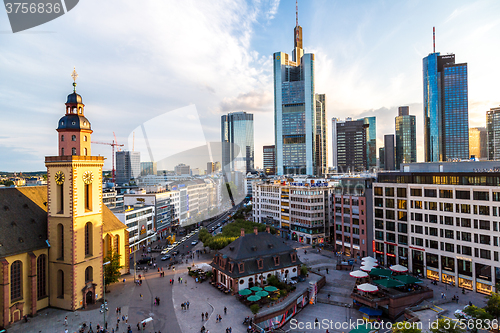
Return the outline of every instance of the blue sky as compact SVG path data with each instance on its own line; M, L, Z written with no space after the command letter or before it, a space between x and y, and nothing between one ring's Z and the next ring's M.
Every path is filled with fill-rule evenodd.
M273 112L272 54L278 51L291 52L293 45L293 28L295 24L295 1L286 0L234 1L107 1L85 0L60 18L25 32L11 34L6 12L0 9L0 107L2 118L0 129L0 171L25 171L44 170L44 156L57 154L57 145L55 127L64 110L65 97L72 90L70 73L75 65L79 75L77 91L81 94L94 132L92 141L111 142L115 131L119 142L131 146L134 131L136 149L148 160L143 140L141 123L156 142L156 150L167 156L213 141L220 140L220 115L241 110L254 113L256 166L262 166L262 145L274 143ZM400 105L410 105L410 113L417 116L418 158L422 162L422 58L432 51L432 27L436 26L436 52L455 53L457 62L468 62L470 127L485 125L485 111L499 105L500 49L500 2L495 0L472 1L324 1L299 1L299 23L303 28L304 52L316 54L316 93L326 93L329 126L333 117L377 115L377 134L380 145L384 134L394 133L394 118ZM105 168L110 169L110 147L93 144L92 153L108 157Z

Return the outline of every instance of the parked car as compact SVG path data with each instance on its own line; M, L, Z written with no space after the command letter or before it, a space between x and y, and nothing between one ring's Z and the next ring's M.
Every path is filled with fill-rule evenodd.
M137 264L145 264L149 263L152 259L151 257L144 257L146 258L142 258L137 261Z
M162 261L165 261L170 259L172 257L168 254L162 257L161 258Z
M194 245L192 246L197 245L198 241L199 240L195 240L191 242L191 245Z

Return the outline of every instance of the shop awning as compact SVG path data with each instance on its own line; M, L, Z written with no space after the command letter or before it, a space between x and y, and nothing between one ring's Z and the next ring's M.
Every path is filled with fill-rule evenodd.
M391 271L387 269L377 268L375 268L371 270L369 274L373 276L384 276L388 277L392 275L392 271Z
M403 282L389 278L387 279L374 280L373 283L380 285L387 288L391 288L400 287L405 285Z

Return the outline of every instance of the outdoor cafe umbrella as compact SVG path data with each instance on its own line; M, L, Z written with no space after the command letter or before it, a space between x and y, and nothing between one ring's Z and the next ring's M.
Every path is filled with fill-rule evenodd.
M247 300L253 302L259 301L262 298L259 296L253 295L248 297L247 296Z
M392 275L392 273L390 270L386 269L379 268L375 268L371 270L369 274L373 276L385 276L387 277Z
M251 286L250 290L255 291L260 291L264 290L260 287L256 286L252 287Z
M361 266L360 269L365 272L369 272L374 268L376 267L369 265L369 266L367 265L365 266Z
M403 284L401 281L388 278L389 279L381 279L374 281L373 282L384 287L389 288L401 287L404 286L404 282Z
M376 261L378 260L372 257L368 256L361 259L364 261L371 260L372 261Z
M239 291L239 295L245 296L253 294L251 293L253 292L249 289L244 289Z
M261 297L265 297L269 295L270 294L266 291L259 291L255 293L255 295Z
M368 283L364 283L364 284L359 285L358 284L357 289L363 292L374 292L378 291L378 287L377 287L372 284Z
M350 274L351 277L358 278L363 278L368 277L368 274L365 272L358 270L354 271L353 270Z
M411 284L418 283L422 283L422 280L419 279L409 275L399 275L401 276L396 276L395 278L405 284Z
M267 286L263 288L265 289L264 290L268 291L269 292L273 292L279 289L273 286Z
M401 265L394 265L390 267L391 271L401 273L407 272L408 270L407 268Z

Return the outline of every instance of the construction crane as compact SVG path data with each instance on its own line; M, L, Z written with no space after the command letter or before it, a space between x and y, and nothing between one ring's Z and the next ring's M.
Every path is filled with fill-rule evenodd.
M112 147L112 182L115 183L115 146L117 147L122 147L125 145L123 144L118 144L117 142L115 133L113 131L114 139L112 143L108 143L102 142L91 141L91 143L98 144L108 145ZM119 148L117 148L118 152L122 150Z

